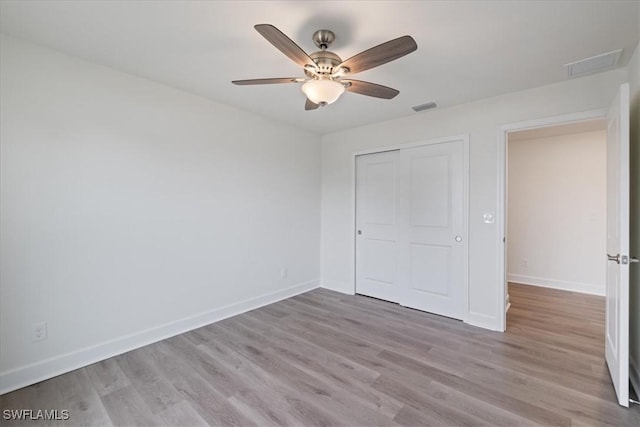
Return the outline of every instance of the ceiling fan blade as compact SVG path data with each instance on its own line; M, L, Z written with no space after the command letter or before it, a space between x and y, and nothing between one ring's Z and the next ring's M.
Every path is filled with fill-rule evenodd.
M348 79L349 80L341 80L341 82L350 84L346 88L347 91L378 98L391 99L398 95L399 91L395 89L381 85L364 81Z
M318 109L319 105L314 103L307 98L305 104L305 109L306 111Z
M394 60L406 55L416 50L418 46L412 37L407 35L389 41L364 51L342 62L337 68L344 67L348 68L350 74L361 72Z
M309 57L307 53L303 50L294 42L278 29L274 26L269 24L259 24L254 26L254 27L264 38L297 64L302 67L309 65L315 67L314 61Z
M232 81L233 84L238 85L255 85L268 84L291 83L296 83L300 80L297 78L291 77L289 78L270 78L258 79L238 80Z

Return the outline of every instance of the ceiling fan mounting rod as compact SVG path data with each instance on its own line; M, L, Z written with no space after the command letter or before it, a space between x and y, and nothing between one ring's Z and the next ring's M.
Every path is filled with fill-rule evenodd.
M316 46L322 50L326 50L332 43L335 39L335 34L331 30L321 29L314 32L312 38Z

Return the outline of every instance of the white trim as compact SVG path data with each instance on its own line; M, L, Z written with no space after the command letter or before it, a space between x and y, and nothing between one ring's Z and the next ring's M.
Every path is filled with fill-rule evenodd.
M373 148L352 152L352 164L354 170L355 168L355 157L360 155L371 154L389 151L405 149L447 142L462 140L468 142L469 138L469 134L461 134L453 136L437 138L424 141L416 141L388 146Z
M506 331L506 307L504 303L507 294L506 259L506 246L503 240L506 236L506 162L507 136L509 132L532 129L603 118L607 117L607 109L597 109L588 111L518 122L503 125L498 128L498 178L497 189L498 195L497 199L498 203L496 216L497 274L499 281L498 294L496 300L499 325L498 331Z
M351 283L349 288L354 295L356 294L356 232L357 228L356 211L356 187L357 183L356 166L356 157L359 155L368 153L357 152L352 153L350 165L351 169L351 229L350 250L351 258L349 263Z
M507 136L508 130L505 126L498 128L498 153L497 151L498 164L497 211L495 216L496 220L497 272L496 276L499 282L497 310L498 321L497 330L504 332L506 329L506 320L507 310L504 301L508 294L508 289L506 277L506 245L505 241L506 237L506 180Z
M550 288L587 294L602 296L605 296L605 284L600 284L586 283L566 281L557 279L548 278L524 275L514 274L508 273L507 278L508 282L511 282L540 287Z
M278 301L318 288L318 280L313 280L284 289L194 315L98 344L57 356L35 363L0 373L0 395L106 359L171 337Z
M469 260L470 242L470 168L470 138L469 134L462 135L463 141L463 188L463 229L465 241L463 262L464 274L465 299L464 303L466 308L462 320L468 324L471 312L470 303L470 264ZM487 329L495 329L495 320L492 327Z
M350 263L350 276L353 282L349 287L355 295L356 291L356 271L355 267L356 255L356 247L355 243L356 229L356 160L357 156L378 153L456 141L463 141L463 187L464 185L463 204L464 216L463 220L464 240L464 256L463 267L465 272L464 275L465 299L464 303L465 311L461 320L468 323L470 314L469 285L469 246L470 236L469 227L470 207L469 198L470 138L468 133L444 137L422 141L415 141L406 143L380 147L357 151L351 153L351 214L352 234L350 252L352 256ZM481 326L495 331L495 319L487 326Z
M632 384L637 395L640 395L640 366L634 358L632 354L630 354L629 359L629 377Z

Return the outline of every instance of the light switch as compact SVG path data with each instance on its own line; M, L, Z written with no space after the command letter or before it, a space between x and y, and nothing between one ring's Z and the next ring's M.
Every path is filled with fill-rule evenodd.
M494 214L491 212L485 212L483 215L483 217L484 223L488 224L492 224L496 222L495 221Z

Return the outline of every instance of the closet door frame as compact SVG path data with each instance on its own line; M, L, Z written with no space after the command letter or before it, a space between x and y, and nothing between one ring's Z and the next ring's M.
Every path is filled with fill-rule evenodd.
M462 141L463 147L463 240L463 262L464 292L463 313L462 320L467 324L470 310L469 303L469 245L470 241L469 230L469 134L457 135L434 139L422 140L400 144L376 147L351 153L351 216L350 220L351 226L350 252L351 256L350 263L350 269L352 286L351 291L352 295L356 293L356 238L357 234L356 213L356 187L357 183L356 168L356 160L357 156L395 150L399 150L429 145L458 141Z

